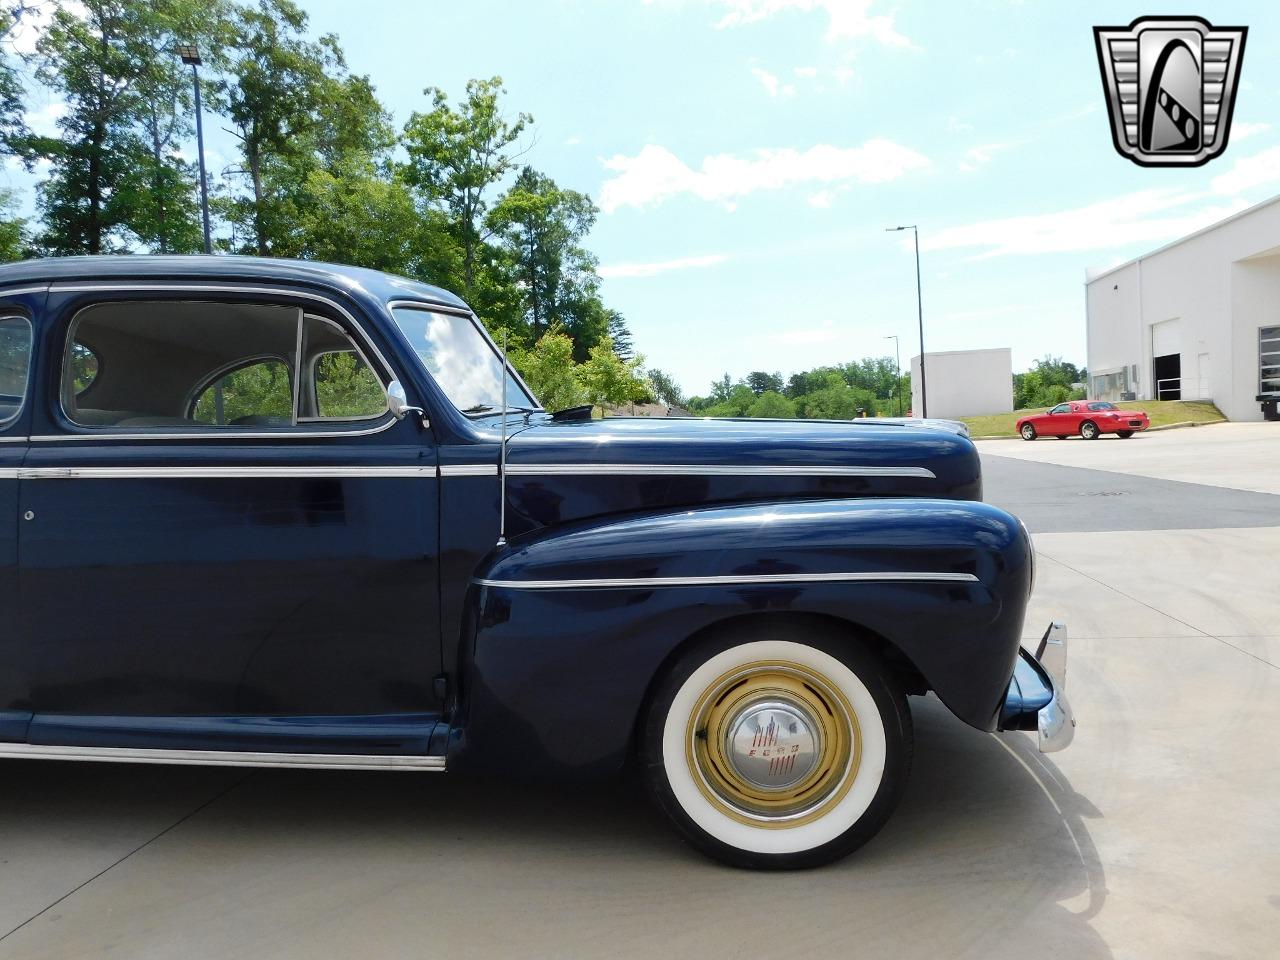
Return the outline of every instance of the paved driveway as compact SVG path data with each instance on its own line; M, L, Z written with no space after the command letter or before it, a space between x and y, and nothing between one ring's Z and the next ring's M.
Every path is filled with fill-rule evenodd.
M1042 558L1027 642L1053 617L1068 621L1073 641L1069 692L1081 724L1073 747L1042 758L1025 735L987 736L961 725L933 698L913 700L917 745L913 777L902 806L883 833L856 855L826 870L782 875L751 874L718 867L684 848L628 784L551 788L468 782L445 775L214 770L0 762L0 935L0 958L128 957L132 958L609 957L835 956L916 958L1177 958L1274 956L1280 933L1280 763L1280 497L1255 492L1275 479L1252 475L1270 454L1213 469L1243 478L1230 488L1181 485L1175 491L1119 468L1165 440L1154 435L1127 442L1021 444L1013 448L1085 458L1071 468L1003 458L986 442L989 499L1024 510ZM1166 434L1220 437L1217 427Z

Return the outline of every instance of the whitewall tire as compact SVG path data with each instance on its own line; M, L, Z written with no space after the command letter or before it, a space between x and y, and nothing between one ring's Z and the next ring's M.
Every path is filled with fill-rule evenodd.
M731 865L761 868L795 868L819 865L842 857L871 838L887 819L901 795L911 763L911 717L892 671L854 638L818 630L792 629L785 625L746 624L686 650L657 685L643 729L644 771L652 795L688 840L703 851Z

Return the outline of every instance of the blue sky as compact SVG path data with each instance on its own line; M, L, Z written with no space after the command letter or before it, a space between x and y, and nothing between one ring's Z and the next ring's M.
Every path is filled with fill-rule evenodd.
M1191 11L1217 24L1250 27L1230 144L1223 156L1196 170L1141 169L1114 153L1090 28L1177 10L1116 4L981 0L960 3L839 0L530 0L523 2L407 0L302 0L316 33L337 32L354 72L368 73L399 123L426 104L422 87L438 85L457 98L469 77L503 75L510 112L529 111L536 120L525 159L566 186L589 193L603 209L588 245L600 258L605 300L628 316L638 349L695 394L726 370L739 377L756 368L784 373L893 351L890 333L901 336L903 365L917 351L915 280L909 233L884 233L888 225L920 224L926 344L932 350L1011 346L1016 370L1047 353L1085 362L1083 285L1086 268L1113 265L1280 192L1280 3L1202 3ZM209 144L216 169L234 151L216 131ZM10 170L10 184L29 191L29 178Z

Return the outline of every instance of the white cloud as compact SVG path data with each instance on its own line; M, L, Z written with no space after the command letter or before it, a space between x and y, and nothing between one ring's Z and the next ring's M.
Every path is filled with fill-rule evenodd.
M814 66L797 66L793 71L797 78L814 79L818 73L818 68Z
M37 110L27 110L25 118L28 125L34 133L44 136L54 136L58 133L57 121L68 113L68 105L65 101L55 100Z
M1229 195L1269 182L1280 180L1280 147L1272 147L1253 155L1236 160L1231 169L1211 180L1211 188L1215 193Z
M569 137L564 141L564 145L569 146L575 146L582 143L582 137L579 135L574 135Z
M921 247L925 250L978 248L978 259L1004 255L1091 251L1138 243L1160 244L1193 232L1245 208L1248 204L1240 198L1203 204L1212 197L1204 193L1188 193L1169 188L1155 188L1073 209L984 221L930 233L922 230Z
M834 195L832 191L824 189L810 196L807 201L809 206L818 209L825 209L830 208Z
M964 160L960 162L959 169L963 172L972 172L991 161L995 154L1005 151L1015 144L1009 143L993 143L977 146L966 151Z
M1230 140L1235 141L1266 132L1271 129L1271 124L1264 122L1257 122L1253 123L1243 122L1236 122L1231 125L1230 132Z
M648 144L636 156L616 155L602 161L605 167L616 174L604 182L600 192L600 205L607 214L623 206L645 207L685 193L725 205L754 192L808 184L833 185L852 182L877 183L890 181L929 165L928 157L890 140L873 139L860 146L844 148L823 144L801 151L791 148L756 150L747 155L719 154L703 158L696 171L665 147Z
M598 270L600 276L606 278L628 278L647 277L675 270L711 267L726 262L729 258L724 254L709 254L665 261L644 263L632 262L601 266Z
M946 125L947 132L952 133L960 133L971 132L975 128L969 123L964 121L953 115L948 117Z
M778 76L758 67L752 67L751 72L760 82L770 97L776 97L780 94L785 97L794 95L796 91L794 86L790 84L781 84Z
M868 37L885 46L911 47L911 41L896 30L892 15L871 15L872 0L712 0L718 5L729 9L716 24L720 29L759 22L785 12L803 12L824 11L828 18L826 38L830 41Z
M54 0L49 2L35 4L24 10L4 39L5 44L13 51L21 55L29 55L33 53L39 40L49 28L55 11L61 7L79 19L87 19L89 14L87 8L78 0Z

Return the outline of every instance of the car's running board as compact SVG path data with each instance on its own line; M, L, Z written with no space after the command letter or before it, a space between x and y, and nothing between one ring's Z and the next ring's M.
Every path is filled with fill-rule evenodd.
M447 760L442 756L314 754L204 750L147 749L77 746L57 746L34 744L0 743L0 759L42 759L108 762L249 767L280 767L445 772Z

